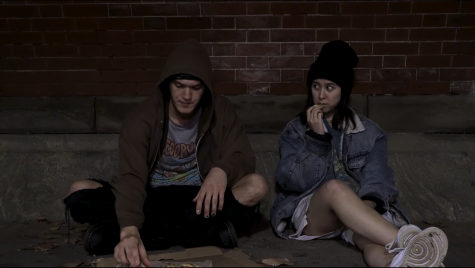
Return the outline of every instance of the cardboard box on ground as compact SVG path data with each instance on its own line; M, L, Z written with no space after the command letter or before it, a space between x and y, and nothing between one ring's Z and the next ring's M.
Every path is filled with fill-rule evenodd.
M149 255L150 261L159 261L188 262L202 262L208 260L212 261L212 267L262 267L262 266L250 260L248 255L244 254L240 249L235 249L224 253L219 248L210 246L211 247L206 247L192 248L179 252ZM114 258L106 258L101 260L97 263L97 267L116 267L118 264Z

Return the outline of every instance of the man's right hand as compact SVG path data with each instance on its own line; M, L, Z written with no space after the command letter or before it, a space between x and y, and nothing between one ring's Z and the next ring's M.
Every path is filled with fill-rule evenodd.
M139 267L141 263L142 264L147 267L152 267L151 263L148 259L145 248L139 234L138 228L134 226L131 226L122 228L120 235L120 241L115 248L114 252L114 256L117 262L135 267Z

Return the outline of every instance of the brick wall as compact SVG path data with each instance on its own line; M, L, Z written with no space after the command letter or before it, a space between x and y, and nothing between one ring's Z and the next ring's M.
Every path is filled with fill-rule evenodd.
M155 84L169 52L177 42L192 38L200 40L212 56L217 90L220 94L284 95L305 93L304 79L308 68L325 42L335 39L347 40L361 57L356 71L357 83L353 92L361 94L471 94L475 92L475 1L375 1L367 2L345 1L231 1L227 2L209 1L168 1L60 0L56 1L40 0L35 1L5 0L0 6L0 96L140 95L146 95L155 89Z

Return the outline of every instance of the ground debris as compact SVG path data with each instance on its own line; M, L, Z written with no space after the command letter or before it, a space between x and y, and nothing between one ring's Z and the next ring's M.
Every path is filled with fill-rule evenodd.
M89 228L86 226L81 226L83 227L78 227L73 230L78 233L83 232L84 232Z
M267 258L269 259L264 259L263 258L262 263L270 266L291 266L294 264L287 259Z
M36 221L39 222L51 223L48 219L41 217L36 217Z
M52 231L57 231L61 228L58 226L57 227L53 227L49 229Z
M297 252L295 254L294 252L292 256L295 257L306 257L308 254L304 252L299 252L301 253Z
M84 262L75 262L73 263L66 263L60 266L63 267L84 267L88 265Z
M39 239L46 240L50 240L60 238L62 237L62 235L50 234L44 234L46 235L42 235L38 236Z
M447 228L448 226L448 224L443 222L435 222L423 221L423 223L429 225L440 228Z

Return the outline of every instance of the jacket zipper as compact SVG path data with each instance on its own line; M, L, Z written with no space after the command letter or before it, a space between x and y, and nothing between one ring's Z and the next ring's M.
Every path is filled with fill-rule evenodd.
M161 140L163 136L163 121L160 121L161 127L161 132L159 140L159 144L157 150L156 150L153 162L149 169L149 174L151 171L154 167L157 160L158 155L160 150L161 142Z
M196 146L195 155L198 171L199 175L202 181L203 180L204 180L200 172L200 170L198 160L198 147L200 142L204 136L205 134L203 133L199 139Z

